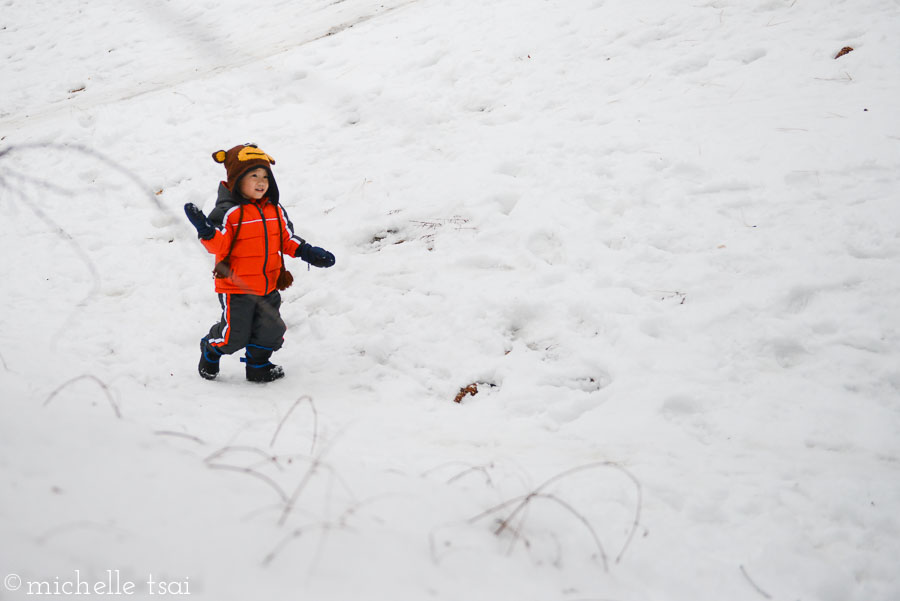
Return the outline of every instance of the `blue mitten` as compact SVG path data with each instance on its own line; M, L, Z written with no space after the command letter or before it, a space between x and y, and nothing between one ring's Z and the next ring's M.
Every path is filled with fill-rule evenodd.
M305 261L311 265L326 268L335 265L335 258L332 253L319 247L312 246L305 242L299 247L295 256Z
M213 238L215 234L215 229L212 223L197 206L192 203L186 203L184 207L185 214L193 226L197 229L198 235L201 239L208 240Z

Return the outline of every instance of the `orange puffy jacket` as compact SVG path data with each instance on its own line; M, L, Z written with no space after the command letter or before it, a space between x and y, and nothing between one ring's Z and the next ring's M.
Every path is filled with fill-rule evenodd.
M276 289L276 283L284 263L283 253L294 257L305 240L293 234L293 225L275 197L274 202L268 198L255 202L235 198L223 182L219 187L216 206L209 216L216 228L214 238L201 241L205 248L216 257L217 264L228 257L231 272L228 276L215 278L215 290L219 293L267 295Z

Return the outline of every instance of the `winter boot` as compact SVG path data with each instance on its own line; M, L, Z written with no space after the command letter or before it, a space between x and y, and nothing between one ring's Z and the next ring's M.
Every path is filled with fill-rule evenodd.
M198 371L201 377L208 380L212 380L216 378L219 372L219 361L222 355L219 351L212 347L208 343L208 338L204 337L200 342L201 355L198 367Z
M247 355L240 360L246 364L246 380L253 382L270 382L281 378L285 375L282 367L271 363L269 359L273 353L272 349L255 345L248 345L245 350Z

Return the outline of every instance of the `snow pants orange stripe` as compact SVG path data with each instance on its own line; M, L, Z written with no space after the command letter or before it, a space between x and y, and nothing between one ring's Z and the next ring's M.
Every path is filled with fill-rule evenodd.
M277 290L264 296L246 294L228 294L222 293L218 295L223 314L219 321L210 328L208 339L210 345L223 354L231 354L251 344L275 351L281 348L286 326L280 315L281 296Z

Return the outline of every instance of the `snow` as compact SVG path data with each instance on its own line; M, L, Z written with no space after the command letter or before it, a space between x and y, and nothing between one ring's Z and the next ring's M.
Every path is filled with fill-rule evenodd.
M900 600L900 312L900 156L899 3L892 0L641 2L618 0L435 0L62 2L8 0L0 17L0 201L8 225L0 241L5 311L0 323L0 541L0 599L25 599L31 585L131 581L134 598L399 600ZM210 211L222 170L210 153L252 140L275 158L278 184L299 235L336 253L336 267L319 271L294 260L295 285L284 293L285 347L275 356L288 377L266 386L247 384L237 357L225 358L217 382L197 376L198 340L217 318L211 264L180 208L190 201ZM453 398L472 383L479 394Z

